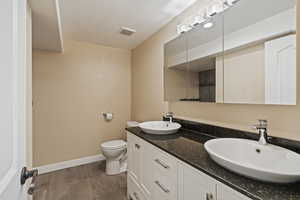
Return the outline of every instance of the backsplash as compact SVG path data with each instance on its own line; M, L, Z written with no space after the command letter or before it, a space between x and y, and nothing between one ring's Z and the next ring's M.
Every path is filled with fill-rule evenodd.
M259 134L244 131L232 129L216 126L205 124L203 123L190 121L176 118L174 118L173 121L178 123L182 125L182 129L184 129L192 131L196 133L206 134L212 137L219 138L238 138L249 139L258 141L259 139ZM295 140L285 139L287 138L273 137L269 137L269 143L275 145L283 147L291 150L300 154L300 142ZM167 121L169 119L163 118L164 121Z

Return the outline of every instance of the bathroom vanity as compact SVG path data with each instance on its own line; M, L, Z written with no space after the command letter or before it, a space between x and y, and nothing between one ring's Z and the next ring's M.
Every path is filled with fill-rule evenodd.
M127 129L128 152L128 199L137 200L248 200L252 199L259 200L293 200L300 199L300 184L296 183L285 185L266 183L247 178L231 172L221 167L211 160L204 148L204 143L211 139L219 137L235 137L251 139L256 139L257 135L253 134L214 126L186 122L180 121L183 127L179 132L173 135L152 135L144 133L140 128L136 127ZM275 138L274 140L279 144L290 146L292 150L297 150L299 144L289 141Z

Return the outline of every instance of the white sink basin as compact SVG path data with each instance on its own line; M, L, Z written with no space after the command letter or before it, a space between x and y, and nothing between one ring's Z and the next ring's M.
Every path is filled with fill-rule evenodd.
M171 134L176 133L181 127L182 126L178 123L172 123L165 121L150 121L148 122L144 122L139 124L139 127L145 132L151 134L160 134L158 135Z
M204 146L209 155L215 162L231 171L235 172L248 177L267 182L280 183L290 183L300 181L300 155L292 151L271 144L265 145L261 145L255 141L243 139L233 139L227 138L225 139L215 139L207 141Z

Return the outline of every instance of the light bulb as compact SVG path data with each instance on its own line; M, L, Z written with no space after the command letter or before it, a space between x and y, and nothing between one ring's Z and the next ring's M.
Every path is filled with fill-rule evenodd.
M177 33L180 34L187 32L193 28L189 25L185 24L181 24L177 26Z
M207 10L207 15L211 17L219 13L223 12L223 4L222 4L219 2L213 5L208 7Z
M204 24L203 27L203 28L207 29L212 27L214 25L213 22L208 22Z
M192 26L196 26L202 24L205 20L205 19L202 14L202 16L200 15L198 15L194 17L192 24Z
M240 0L226 0L226 2L225 3L230 6L231 6L239 1Z

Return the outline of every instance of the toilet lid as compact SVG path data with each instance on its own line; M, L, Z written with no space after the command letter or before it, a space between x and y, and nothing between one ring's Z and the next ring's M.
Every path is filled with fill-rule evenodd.
M102 148L109 149L116 149L120 148L125 147L127 143L125 141L121 140L113 140L111 141L105 142L101 144Z

